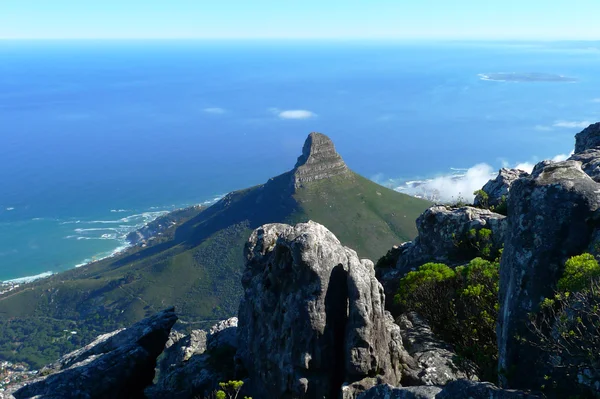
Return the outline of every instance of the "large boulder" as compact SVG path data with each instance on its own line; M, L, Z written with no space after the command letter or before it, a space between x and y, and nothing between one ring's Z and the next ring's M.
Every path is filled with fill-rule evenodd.
M451 345L442 341L435 336L426 322L415 313L411 312L400 316L398 321L401 331L404 346L409 355L414 359L415 363L407 362L403 372L406 376L403 380L403 384L418 385L431 385L442 386L451 381L462 379L469 379L478 380L475 366L467 361L457 362L458 358Z
M596 212L600 206L600 185L594 181L582 170L580 162L570 160L556 163L544 162L536 165L531 176L519 179L513 184L508 204L508 221L505 245L500 268L500 285L499 296L500 306L498 328L499 366L504 387L517 388L538 387L543 384L543 376L548 370L540 366L540 361L546 357L526 341L533 339L528 327L528 314L537 310L542 299L553 295L557 282L564 270L564 263L569 257L586 252L597 224Z
M528 175L527 172L517 169L502 168L494 179L490 180L483 186L482 191L486 194L487 198L486 198L479 192L475 197L474 202L474 206L487 208L496 207L507 200L510 188L513 182L520 178Z
M579 154L584 152L584 151L599 147L600 147L600 122L591 125L579 133L575 137L576 141L575 146L575 154Z
M151 385L155 374L156 360L163 350L168 339L170 331L177 319L173 307L141 321L129 328L101 336L91 344L62 358L56 363L41 370L40 374L45 376L31 382L12 393L16 399L34 398L38 399L71 398L77 399L144 398L144 388Z
M573 154L568 160L578 161L582 163L582 167L583 171L589 175L595 182L600 182L600 148L592 148L579 153Z
M159 370L159 378L156 384L146 390L147 397L153 399L185 399L193 397L208 397L218 387L218 383L231 380L236 377L235 355L237 350L237 318L233 317L215 324L208 332L201 330L193 330L190 335L180 338L178 342L165 350L165 356Z
M269 224L256 229L250 237L245 249L246 269L242 281L245 293L240 305L238 334L239 342L238 356L250 376L252 395L266 398L305 397L317 398L338 397L344 384L351 384L366 378L375 378L380 383L399 384L401 377L402 342L399 328L385 309L383 288L376 280L372 261L358 259L355 251L341 245L338 239L323 226L313 222L292 226L281 224Z

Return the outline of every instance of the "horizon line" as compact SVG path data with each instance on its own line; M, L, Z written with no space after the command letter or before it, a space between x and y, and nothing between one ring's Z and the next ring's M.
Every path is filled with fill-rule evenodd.
M302 40L311 41L414 41L473 42L600 42L600 38L512 38L506 37L486 38L436 37L0 37L0 41L110 41L124 41L128 40L151 41L261 41L298 41Z

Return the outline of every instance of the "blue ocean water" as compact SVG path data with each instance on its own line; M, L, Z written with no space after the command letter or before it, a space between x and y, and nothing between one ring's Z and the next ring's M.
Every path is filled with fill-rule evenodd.
M0 43L0 280L60 271L110 253L123 244L123 234L166 210L205 201L232 190L258 184L293 167L307 133L318 130L329 135L350 167L361 174L383 182L425 178L484 162L495 168L570 153L574 134L600 116L600 43L438 43L251 41L5 41ZM510 82L483 80L480 75L499 72L542 73L576 77L576 82Z

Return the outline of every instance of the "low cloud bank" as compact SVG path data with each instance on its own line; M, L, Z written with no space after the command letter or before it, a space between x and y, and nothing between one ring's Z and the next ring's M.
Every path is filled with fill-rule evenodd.
M406 181L401 182L390 180L386 182L381 182L381 176L375 176L373 180L392 187L397 191L424 198L440 203L451 203L459 201L464 202L471 202L475 199L473 192L480 189L490 180L497 176L498 170L490 165L485 163L479 163L467 169L454 169L452 173L429 179ZM531 173L535 164L529 162L525 162L514 165L504 164L503 167L519 169ZM558 162L566 160L571 154L560 154L552 158L552 161Z

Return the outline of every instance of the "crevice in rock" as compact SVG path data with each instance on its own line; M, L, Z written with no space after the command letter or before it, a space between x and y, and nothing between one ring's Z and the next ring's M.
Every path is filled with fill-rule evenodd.
M330 349L324 358L330 365L329 398L337 398L345 379L345 338L346 328L348 321L348 298L347 273L341 264L332 269L325 300L326 319L325 336L330 345Z

